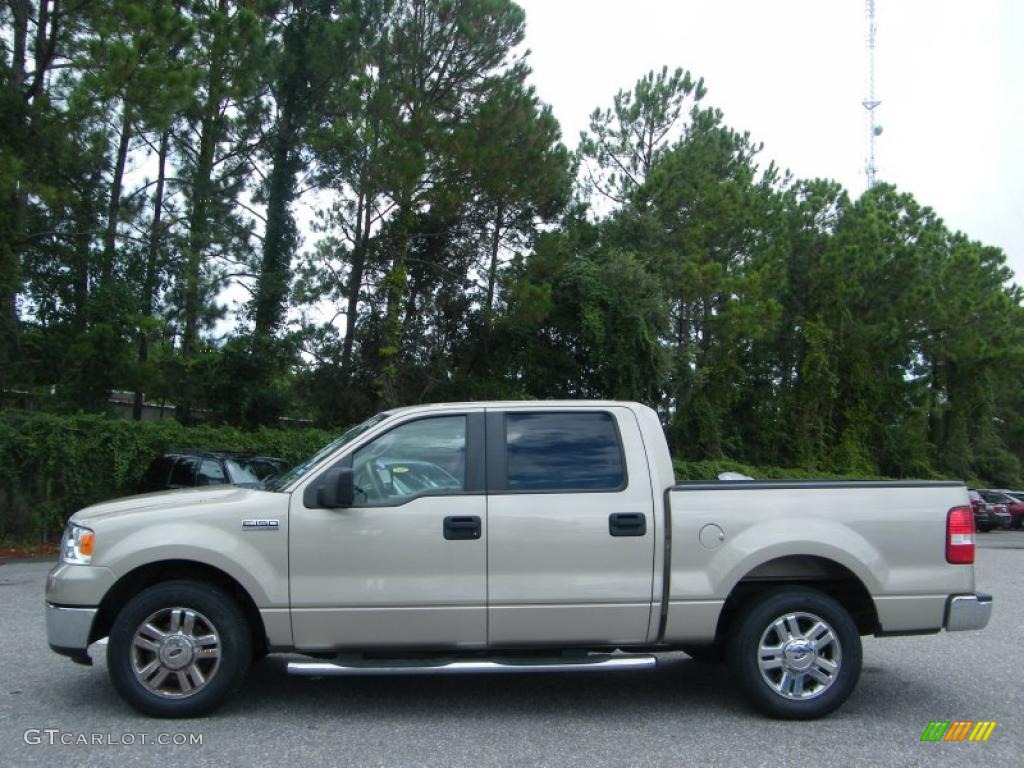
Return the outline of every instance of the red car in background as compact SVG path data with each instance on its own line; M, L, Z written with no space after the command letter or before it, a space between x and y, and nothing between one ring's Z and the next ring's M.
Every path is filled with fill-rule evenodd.
M982 494L989 493L995 493L990 491L979 491L969 488L969 496L975 520L975 527L977 531L986 533L995 528L1009 529L1012 524L1012 519L1005 502L989 502Z
M1004 498L1005 502L999 503L1005 503L1012 519L1012 528L1020 530L1024 524L1024 492L1005 490L1000 490L994 491L984 490L979 492L983 497L987 494L995 494Z

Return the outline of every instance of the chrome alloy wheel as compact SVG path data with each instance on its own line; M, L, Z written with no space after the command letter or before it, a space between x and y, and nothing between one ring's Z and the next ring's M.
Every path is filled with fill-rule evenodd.
M194 695L205 687L216 673L220 665L221 641L216 628L208 618L191 608L174 607L158 610L140 624L133 637L131 652L132 669L137 680L150 692L165 698L184 698Z
M761 676L776 693L788 699L805 700L817 697L830 688L838 677L842 661L842 649L836 633L828 623L814 614L803 612L790 612L776 618L762 634L758 648L758 662Z

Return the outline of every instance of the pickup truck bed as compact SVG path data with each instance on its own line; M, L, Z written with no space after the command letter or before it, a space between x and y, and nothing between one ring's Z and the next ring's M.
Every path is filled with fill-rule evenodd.
M683 483L670 488L666 497L670 555L665 558L663 574L668 600L662 602L662 640L671 643L702 643L713 637L726 600L733 592L772 582L804 582L826 587L856 605L856 618L864 634L919 634L943 629L949 595L974 592L974 569L950 567L945 555L946 519L949 509L963 504L964 484L955 482L775 482L727 481Z

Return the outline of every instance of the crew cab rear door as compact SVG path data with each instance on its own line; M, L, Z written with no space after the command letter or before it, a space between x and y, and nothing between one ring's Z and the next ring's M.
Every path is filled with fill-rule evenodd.
M654 504L649 468L637 421L628 407L531 408L527 405L487 411L488 555L488 639L490 646L640 643L646 641L651 617L654 556Z

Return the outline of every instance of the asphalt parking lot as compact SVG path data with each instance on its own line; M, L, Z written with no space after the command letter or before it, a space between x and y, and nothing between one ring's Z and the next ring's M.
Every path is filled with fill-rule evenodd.
M269 657L254 669L241 693L210 719L181 721L153 721L137 715L118 699L107 680L101 647L93 648L98 663L88 669L51 654L46 644L41 598L48 561L13 561L0 566L0 764L10 766L178 764L192 766L328 765L345 766L507 766L686 765L857 766L957 765L1021 766L1024 754L1024 531L979 534L978 589L995 595L994 619L985 631L919 637L865 640L865 668L859 687L841 711L822 721L799 723L765 720L748 710L719 667L697 663L680 654L664 654L656 671L465 677L298 679L285 676L281 657ZM920 736L930 720L998 720L986 743L921 743ZM61 734L87 734L127 744L60 745ZM201 736L202 744L157 745L159 734ZM46 733L27 730L58 729L52 745Z

